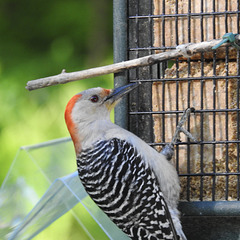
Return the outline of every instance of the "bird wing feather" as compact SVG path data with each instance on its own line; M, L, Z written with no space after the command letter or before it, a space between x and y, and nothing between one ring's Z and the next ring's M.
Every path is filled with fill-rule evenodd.
M92 147L82 150L78 156L77 161L79 176L86 190L99 207L111 218L114 223L133 239L177 239L175 229L165 200L160 188L159 183L154 173L148 165L142 158L133 145L127 141L116 138L106 140L101 140L96 142Z

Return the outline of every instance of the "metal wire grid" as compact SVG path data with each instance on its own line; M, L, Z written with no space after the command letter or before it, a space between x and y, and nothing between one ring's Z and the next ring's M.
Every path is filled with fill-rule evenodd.
M204 201L205 181L207 176L211 178L211 189L210 200L214 201L217 200L216 191L217 183L219 177L224 177L225 181L224 192L225 190L224 200L240 200L240 190L239 145L240 141L239 118L239 114L240 110L239 106L240 68L240 55L238 50L237 55L237 69L236 74L232 75L229 71L229 63L234 60L229 58L229 48L226 48L225 59L225 76L217 76L218 60L215 52L212 59L212 67L213 71L211 76L204 74L204 64L211 60L205 59L202 53L200 57L200 65L201 77L191 77L191 64L196 61L188 59L188 60L175 59L176 71L174 78L166 77L165 70L169 64L165 62L148 67L144 67L133 70L129 70L128 75L129 82L140 80L145 83L140 89L130 96L129 105L129 128L133 132L153 146L164 146L166 137L165 118L172 115L176 120L176 126L183 111L179 105L180 95L180 87L181 83L187 80L188 85L186 94L187 102L187 107L191 107L191 88L196 81L200 81L200 108L196 110L195 115L199 115L200 123L199 143L194 143L187 141L178 143L176 147L176 166L179 171L179 148L184 147L187 149L187 170L185 174L180 174L180 178L186 178L186 192L183 198L189 201L192 200L191 187L192 181L195 177L199 179L199 196L197 200ZM224 16L224 26L225 32L229 32L228 26L229 16L237 16L237 28L239 32L240 13L239 0L237 2L238 9L229 10L229 1L225 0L225 10L220 12L216 11L217 0L208 1L212 4L212 12L204 12L204 7L205 1L200 0L200 12L192 12L191 0L187 1L188 5L188 13L184 14L178 12L178 0L175 1L175 12L170 14L165 14L166 0L161 1L162 15L153 15L154 8L152 0L128 0L128 58L132 59L155 53L155 50L166 50L173 49L180 43L179 39L178 18L187 17L188 34L187 39L190 44L191 40L191 20L196 17L200 18L201 37L201 41L205 41L204 30L204 18L211 17L212 21L212 32L213 38L216 38L216 16ZM162 102L161 111L152 111L152 84L155 82L162 84ZM174 82L175 86L175 109L170 111L165 109L166 101L164 89L169 81ZM166 46L165 32L165 23L168 18L174 19L175 27L173 34L176 40L174 46ZM196 173L191 171L191 160L190 153L193 145L199 145L200 163L200 171ZM153 118L155 114L161 116L162 122L162 129L161 131L162 139L161 143L156 142L154 138L153 125ZM225 107L218 108L217 103L216 88L219 80L223 80L225 87ZM161 19L162 31L161 40L162 46L154 46L154 34L153 27L155 19ZM212 115L212 140L204 140L204 121L207 113ZM211 108L205 108L204 103L209 100L204 98L204 86L206 80L212 80L212 91ZM216 151L219 146L224 147L225 151L224 164L224 171L218 171L216 165ZM229 149L230 143L236 150L237 171L233 172L229 169ZM224 114L224 122L223 126L225 138L220 140L217 137L216 119L219 114ZM236 83L236 106L232 108L229 102L229 85L233 78ZM232 112L236 115L236 138L232 139L229 138L229 116ZM204 169L204 162L206 146L211 146L212 171L206 172ZM235 199L231 199L229 195L229 189L231 186L231 176L236 176L237 180L236 190L237 192ZM179 71L179 66L184 60L188 66L188 77L183 79ZM190 120L187 125L188 130L191 130Z

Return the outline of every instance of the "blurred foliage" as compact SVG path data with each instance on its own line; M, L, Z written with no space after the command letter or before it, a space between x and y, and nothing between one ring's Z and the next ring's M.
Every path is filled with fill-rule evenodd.
M54 0L50 1L44 0L0 0L0 30L1 34L0 43L0 100L1 104L0 111L0 170L0 184L1 184L19 147L25 145L33 144L69 135L65 126L64 117L64 112L66 104L73 95L87 88L99 86L109 88L113 86L112 76L106 76L98 78L85 80L28 92L25 87L27 81L60 73L64 68L68 72L76 71L89 68L112 63L112 1L106 0L99 1L95 0ZM65 223L57 226L59 233L54 232L52 236L41 239L77 239L71 229L76 227L76 222L68 215L60 221ZM68 233L61 233L68 227Z

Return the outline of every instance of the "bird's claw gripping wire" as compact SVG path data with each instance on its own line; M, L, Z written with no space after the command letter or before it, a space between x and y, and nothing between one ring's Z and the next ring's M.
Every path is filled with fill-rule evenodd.
M184 128L183 127L184 124L187 120L191 112L193 112L196 110L193 108L187 108L184 112L176 128L176 130L174 134L173 138L170 144L173 146L174 145L179 141L180 137L180 133L182 132L189 138L195 142L198 141L192 136L193 135Z
M161 152L164 156L165 155L168 160L171 160L172 157L174 152L174 145L178 142L180 141L180 134L181 132L185 134L188 138L195 142L197 142L196 138L193 137L191 133L186 130L183 126L184 124L187 120L191 112L193 112L196 110L193 108L187 108L184 112L176 128L176 130L172 139L171 143L170 143L165 146L164 147Z

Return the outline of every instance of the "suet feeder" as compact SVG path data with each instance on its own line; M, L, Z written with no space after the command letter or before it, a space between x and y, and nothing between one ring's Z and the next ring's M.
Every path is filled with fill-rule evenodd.
M180 208L182 215L183 229L189 239L239 239L240 233L240 186L239 145L240 141L239 114L240 61L239 48L233 45L232 47L220 47L210 52L201 53L155 64L151 66L129 70L126 74L117 75L115 79L116 85L137 81L145 82L140 88L130 95L128 104L122 103L116 113L116 122L133 132L158 150L171 140L178 122L184 110L190 107L194 107L196 112L189 117L186 127L198 141L196 144L183 135L175 147L175 156L174 161L180 177L181 189L181 199ZM115 25L123 26L121 31L115 31L115 52L125 52L120 55L115 54L115 61L122 61L171 50L182 44L193 43L223 38L223 42L235 34L239 33L240 13L240 3L236 0L212 0L208 1L172 0L131 0L122 2L119 8L127 12L115 19Z

